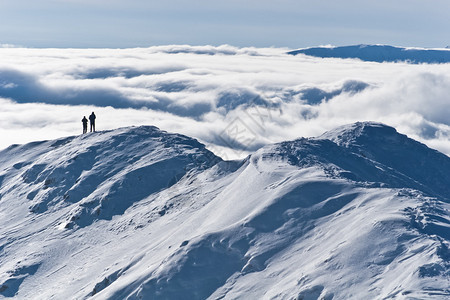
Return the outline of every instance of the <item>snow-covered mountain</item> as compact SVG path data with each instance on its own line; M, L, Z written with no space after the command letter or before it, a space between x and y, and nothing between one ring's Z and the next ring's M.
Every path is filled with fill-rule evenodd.
M347 299L450 299L450 158L397 132L393 128L377 123L357 123L336 129L316 138L302 139L266 146L241 161L223 161L194 139L161 131L155 127L133 127L11 147L0 152L0 297L26 299Z
M295 50L287 53L294 55L301 54L318 57L327 58L356 58L364 61L383 62L396 62L400 61L412 63L450 63L450 49L445 48L439 49L413 48L408 48L385 45L353 45L351 46L330 47L332 46L313 47Z

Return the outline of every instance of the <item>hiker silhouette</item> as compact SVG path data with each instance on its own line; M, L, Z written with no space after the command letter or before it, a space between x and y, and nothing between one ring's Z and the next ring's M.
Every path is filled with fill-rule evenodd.
M81 120L83 124L83 134L87 133L87 125L88 121L86 117L84 116L82 120Z
M90 132L95 132L95 122L96 116L93 111L92 113L89 117L90 123Z

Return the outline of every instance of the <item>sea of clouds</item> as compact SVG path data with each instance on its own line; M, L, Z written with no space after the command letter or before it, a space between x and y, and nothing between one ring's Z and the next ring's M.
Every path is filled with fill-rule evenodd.
M240 158L266 144L304 137L317 136L337 126L358 121L378 121L395 127L399 131L450 156L450 64L421 64L365 62L353 59L317 58L301 55L293 56L285 53L290 49L270 48L237 48L230 46L190 46L176 45L129 49L33 49L9 47L0 48L0 149L13 144L80 134L82 130L81 119L94 111L97 116L97 130L104 130L133 125L154 125L168 131L181 133L197 138L224 159Z

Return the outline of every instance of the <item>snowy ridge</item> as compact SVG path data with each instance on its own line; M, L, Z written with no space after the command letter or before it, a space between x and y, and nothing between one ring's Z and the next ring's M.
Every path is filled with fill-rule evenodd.
M450 63L450 50L446 48L438 49L412 48L407 48L384 45L354 45L350 46L333 47L329 46L306 48L287 52L292 55L303 54L311 56L326 58L356 58L364 61L383 62L393 62L426 63L436 64L437 63Z
M20 146L13 146L3 151L2 156L21 160L15 161L11 169L7 174L12 184L3 184L2 193L19 198L25 195L30 204L30 212L41 213L49 209L54 211L73 203L78 203L77 213L89 212L91 219L81 221L78 215L71 216L72 221L89 224L97 218L109 219L114 215L123 213L134 202L173 184L193 168L200 169L210 166L220 160L195 140L179 135L165 133L154 127L140 127L123 129L64 139ZM142 177L152 173L151 185L141 185ZM106 205L106 201L115 203Z
M358 123L342 127L316 138L294 140L264 147L242 161L222 161L194 139L161 131L154 127L136 127L11 147L0 153L0 297L60 299L240 299L376 299L380 298L441 299L450 297L450 263L449 174L450 158L396 132L393 128L378 123Z
M319 138L324 139L328 139L355 154L367 158L365 161L384 172L379 174L383 177L392 177L391 174L397 177L400 182L397 182L395 178L384 179L380 178L378 180L394 187L406 187L415 188L434 196L438 196L449 201L450 189L448 182L450 182L450 162L447 156L405 136L397 132L394 128L377 123L365 122L363 123L359 122L351 125L341 127L326 133ZM374 169L371 173L372 175L378 172Z

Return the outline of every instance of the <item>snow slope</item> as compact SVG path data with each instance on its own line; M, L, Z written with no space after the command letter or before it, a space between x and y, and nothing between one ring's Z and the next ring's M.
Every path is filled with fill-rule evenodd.
M383 62L396 62L400 61L412 63L450 63L450 50L446 48L438 49L412 48L407 48L384 45L355 45L351 46L331 47L326 46L320 47L314 47L301 49L288 52L291 55L304 54L317 57L348 58L357 58L364 61Z
M0 297L26 299L385 299L450 299L450 219L449 214L450 158L396 132L393 128L377 123L357 123L336 129L316 138L302 139L266 146L242 161L222 161L194 139L161 131L154 127L134 127L12 147L0 152Z

